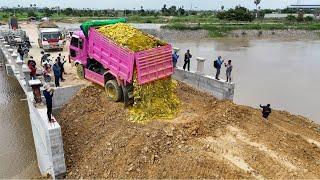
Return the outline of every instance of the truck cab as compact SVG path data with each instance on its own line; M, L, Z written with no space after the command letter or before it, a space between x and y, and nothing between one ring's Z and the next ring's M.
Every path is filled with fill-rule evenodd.
M86 39L84 35L81 31L75 31L71 37L71 39L69 48L70 50L70 54L69 58L77 65L79 64L86 65L87 51L87 46Z
M38 32L38 39L39 47L45 50L52 50L54 49L63 50L63 49L65 42L64 38L59 28L40 28Z

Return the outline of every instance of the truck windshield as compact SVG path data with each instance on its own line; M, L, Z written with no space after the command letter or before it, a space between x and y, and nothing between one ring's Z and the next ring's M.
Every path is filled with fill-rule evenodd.
M43 40L60 39L62 38L61 33L46 33L44 34L43 35Z

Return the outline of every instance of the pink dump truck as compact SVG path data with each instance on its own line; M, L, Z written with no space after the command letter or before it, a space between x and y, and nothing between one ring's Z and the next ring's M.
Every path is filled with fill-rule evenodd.
M114 101L124 101L126 104L132 102L133 80L136 76L138 84L142 85L164 78L171 76L173 73L172 52L172 48L170 44L139 52L134 52L127 48L121 46L117 44L112 40L106 37L97 31L97 26L89 27L86 34L82 29L82 31L73 32L70 45L70 60L74 62L77 67L78 76L82 77L88 80L105 87L108 97Z

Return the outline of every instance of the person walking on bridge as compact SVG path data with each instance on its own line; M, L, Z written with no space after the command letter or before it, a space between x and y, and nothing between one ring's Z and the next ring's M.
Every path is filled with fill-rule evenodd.
M190 70L190 61L192 57L191 53L190 55L190 50L187 50L186 54L185 52L184 62L183 69L185 70L187 66L189 72Z
M217 80L221 80L219 78L221 67L224 61L221 56L218 56L218 59L214 61L214 68L216 68L216 74L215 79Z

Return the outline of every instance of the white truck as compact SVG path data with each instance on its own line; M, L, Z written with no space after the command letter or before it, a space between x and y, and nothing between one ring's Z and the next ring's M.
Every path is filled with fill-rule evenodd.
M64 47L65 43L65 39L64 36L58 26L52 23L42 23L38 25L38 41L39 47L43 49L44 51L53 50L58 50L62 51Z

